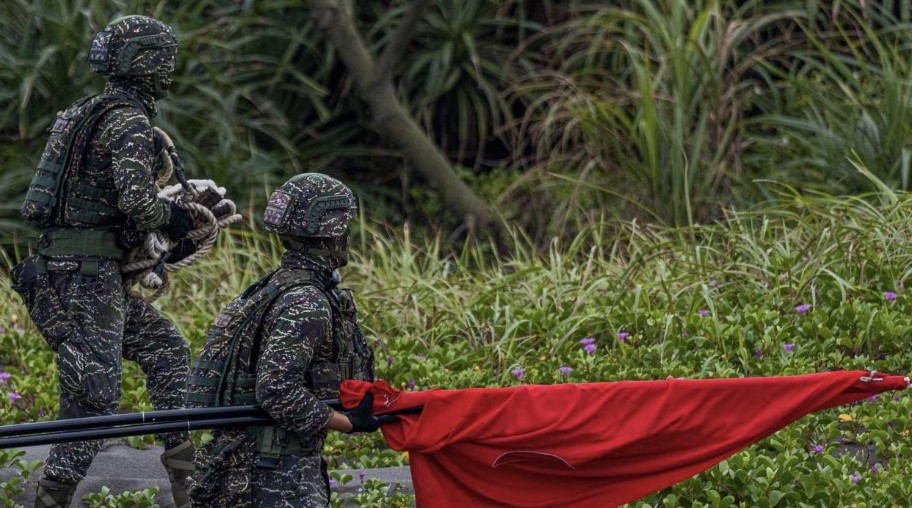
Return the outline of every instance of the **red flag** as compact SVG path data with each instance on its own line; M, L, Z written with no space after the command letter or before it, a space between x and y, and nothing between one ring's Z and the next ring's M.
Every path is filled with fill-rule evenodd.
M401 416L398 422L382 426L383 436L393 450L408 451L418 506L431 508L592 506L613 507L641 498L699 473L809 413L859 400L884 391L907 388L908 378L861 372L842 371L798 376L702 380L629 381L613 382L402 392L381 381L374 383L344 381L340 398L345 407L354 407L367 391L374 393L376 414L423 405L421 414Z

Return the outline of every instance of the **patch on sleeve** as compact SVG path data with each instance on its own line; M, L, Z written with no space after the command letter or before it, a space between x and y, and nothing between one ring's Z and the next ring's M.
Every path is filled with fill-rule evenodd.
M225 313L219 313L216 318L214 322L214 327L226 328L231 321L233 317L232 315Z

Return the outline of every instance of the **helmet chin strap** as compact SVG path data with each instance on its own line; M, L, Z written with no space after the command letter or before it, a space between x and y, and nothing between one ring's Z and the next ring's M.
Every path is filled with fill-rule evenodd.
M170 90L173 79L173 77L169 71L161 71L153 74L154 91L154 95L157 100L166 96ZM165 83L167 79L167 85Z
M335 269L343 267L348 264L348 241L341 241L342 237L336 238L320 238L296 239L285 237L282 243L290 250L295 250L305 255L323 260L328 264L330 269Z

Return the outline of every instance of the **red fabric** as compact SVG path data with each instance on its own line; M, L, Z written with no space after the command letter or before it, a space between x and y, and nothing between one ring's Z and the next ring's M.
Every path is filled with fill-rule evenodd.
M627 381L608 383L567 384L411 392L402 392L381 381L373 384L356 381L343 382L341 399L344 406L353 408L368 390L374 393L376 414L424 405L422 412L381 427L387 443L395 450L408 451L418 507L428 508L462 508L495 506L540 507L568 506L611 507L627 503L691 477L809 413L858 400L883 391L907 388L904 377L883 375L870 382L860 380L871 373L843 371L799 376L704 380Z

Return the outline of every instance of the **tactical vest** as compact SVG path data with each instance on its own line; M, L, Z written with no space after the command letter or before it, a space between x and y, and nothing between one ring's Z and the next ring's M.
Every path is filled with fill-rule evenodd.
M28 189L21 211L23 217L41 227L60 225L62 200L68 186L67 176L75 173L81 165L90 134L102 116L113 109L127 107L143 108L136 98L121 94L110 95L102 94L81 99L65 110L58 113L55 122L49 129L49 137ZM109 217L118 210L103 202L116 202L115 190L96 186L89 182L78 182L73 190L90 199L73 198L70 205L79 221L91 225L104 225L110 221Z
M332 332L333 340L332 351L328 358L314 358L309 369L310 375L304 387L320 397L330 393L337 397L341 379L373 380L373 350L367 344L357 323L354 302L348 289L329 289L312 271L279 269L249 287L237 298L222 308L209 331L199 358L195 361L188 384L188 407L207 407L255 404L256 367L260 349L263 321L273 302L284 293L295 287L310 285L320 290L330 303L333 327Z

